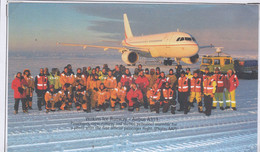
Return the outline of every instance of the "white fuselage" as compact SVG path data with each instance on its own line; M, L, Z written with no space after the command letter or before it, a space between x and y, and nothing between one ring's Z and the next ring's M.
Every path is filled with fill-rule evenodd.
M127 38L121 42L125 47L140 48L143 53L139 54L146 57L153 57L174 58L183 58L190 57L197 54L199 51L199 47L197 43L193 37L189 34L182 32L171 32L169 33L165 33L152 35L142 36Z

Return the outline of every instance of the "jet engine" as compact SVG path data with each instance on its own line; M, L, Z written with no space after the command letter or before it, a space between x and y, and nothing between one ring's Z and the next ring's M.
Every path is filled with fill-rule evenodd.
M122 55L122 59L125 63L129 65L130 64L134 64L139 60L139 56L136 52L130 51L126 50L128 51L124 51Z
M193 64L198 62L199 60L199 55L197 54L188 58L183 58L180 60L188 64Z

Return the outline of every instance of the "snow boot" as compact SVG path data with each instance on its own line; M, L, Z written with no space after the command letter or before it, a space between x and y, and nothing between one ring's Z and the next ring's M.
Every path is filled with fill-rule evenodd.
M236 111L238 109L236 107L232 107L232 110Z
M18 111L14 111L14 114L18 114Z
M224 110L224 107L220 107L221 110Z
M230 106L226 106L225 109L230 109Z

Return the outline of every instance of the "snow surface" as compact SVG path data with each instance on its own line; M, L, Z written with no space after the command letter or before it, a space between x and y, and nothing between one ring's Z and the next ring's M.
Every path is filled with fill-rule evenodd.
M170 112L157 114L141 108L139 112L129 112L126 110L121 110L111 111L111 109L105 111L86 113L82 111L78 112L75 108L71 111L57 111L46 114L44 110L39 112L37 109L36 96L33 97L33 109L27 114L22 113L21 102L19 106L19 114L13 115L14 98L13 100L13 91L11 88L11 83L16 73L26 68L30 68L34 77L38 73L40 67L48 67L50 71L54 65L62 70L63 67L69 63L73 65L74 73L77 67L100 65L101 66L106 62L111 68L116 64L122 64L120 56L115 55L111 57L101 55L99 59L95 58L68 58L64 59L60 58L23 58L9 57L8 83L8 151L31 152L64 151L68 152L75 151L90 151L115 152L119 151L154 152L162 151L187 152L228 152L232 151L247 152L252 152L257 151L257 90L258 80L240 80L240 85L236 92L237 107L237 111L228 110L222 111L219 108L213 111L211 116L208 117L203 114L197 112L197 103L186 116L181 112L177 112L174 116ZM167 72L170 67L160 66L163 71ZM151 68L157 66L157 64L144 66ZM198 65L192 65L191 68L198 68ZM133 66L130 70L133 71Z

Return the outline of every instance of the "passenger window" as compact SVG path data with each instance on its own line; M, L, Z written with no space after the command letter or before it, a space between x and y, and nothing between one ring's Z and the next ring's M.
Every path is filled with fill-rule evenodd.
M210 59L203 59L203 63L205 63L212 64L212 60Z
M231 63L229 59L225 59L225 65L231 64Z
M192 36L192 40L196 42L195 38L193 37Z
M180 40L180 36L179 38L175 41L179 41Z
M219 59L215 59L214 61L214 65L220 65L220 60Z

